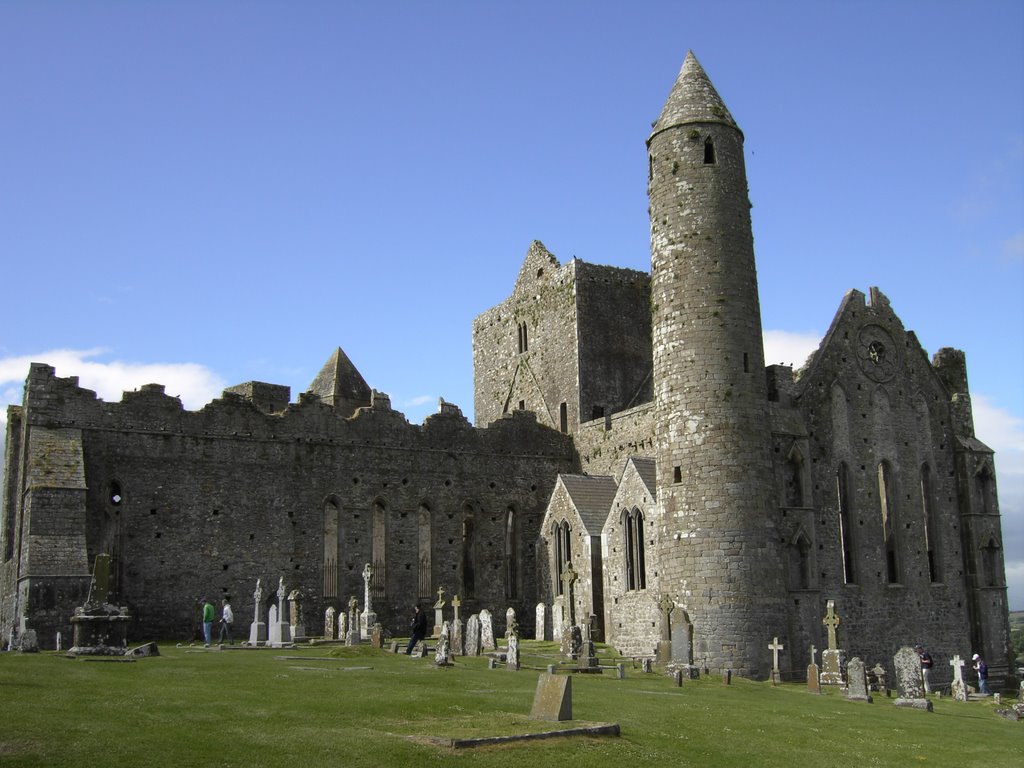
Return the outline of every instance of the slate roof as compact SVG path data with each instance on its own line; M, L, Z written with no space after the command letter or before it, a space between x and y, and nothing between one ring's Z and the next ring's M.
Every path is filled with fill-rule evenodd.
M578 513L588 534L599 536L610 511L617 489L617 482L611 476L596 476L559 474L559 479Z

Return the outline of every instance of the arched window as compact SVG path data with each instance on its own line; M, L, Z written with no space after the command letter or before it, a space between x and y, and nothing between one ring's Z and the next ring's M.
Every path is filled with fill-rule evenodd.
M1000 577L1002 570L999 566L1000 556L1000 548L994 538L990 537L988 541L981 549L982 569L982 585L991 587L996 586L1001 586L1001 579Z
M504 553L505 569L505 596L509 599L518 599L518 574L517 517L513 507L509 507L506 511L505 520Z
M935 517L934 498L930 468L927 463L921 466L921 473L920 477L924 540L929 570L929 578L932 583L941 581L940 566L940 549L938 545L939 527L936 523Z
M896 498L893 487L893 480L891 467L887 461L881 461L878 466L878 489L885 557L886 581L891 584L900 583L897 540L897 526L895 508L893 503Z
M623 529L625 580L627 590L642 590L646 588L644 533L644 520L642 512L635 508L630 511L624 513L622 519Z
M332 499L328 499L323 506L323 597L328 598L336 598L338 594L339 525L339 512L337 503Z
M996 512L994 485L994 475L990 463L986 461L982 465L978 470L975 475L979 505L978 511L983 514L990 514Z
M374 598L383 598L385 594L387 557L386 545L387 541L387 509L383 500L378 499L373 502L372 529L372 551L371 555L372 573L370 588Z
M784 467L784 506L791 507L805 507L803 488L804 480L804 468L803 455L795 444L787 455Z
M431 508L425 503L420 503L418 511L418 598L423 599L429 599L433 596L431 572L432 567L431 558Z
M562 595L564 591L564 586L561 578L571 560L571 546L570 542L571 530L567 521L564 520L555 524L553 529L555 564L555 595Z
M850 501L848 473L846 462L841 462L837 468L836 477L837 501L839 516L839 532L843 563L844 584L856 584L856 574L854 552L854 536L852 526L852 513Z
M460 564L460 570L462 591L465 598L473 598L475 594L475 522L474 507L468 503L463 506L462 541Z

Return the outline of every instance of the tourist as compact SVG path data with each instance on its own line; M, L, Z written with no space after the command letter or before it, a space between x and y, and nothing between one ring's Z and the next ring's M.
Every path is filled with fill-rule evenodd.
M411 655L414 648L417 643L425 639L427 630L427 619L426 614L422 611L418 603L414 608L414 615L411 624L411 636L406 651L406 655Z
M233 622L233 612L230 603L230 597L225 597L222 602L223 603L220 630L219 643L223 645L225 634L230 644L233 645L233 639L231 630L231 626Z
M215 610L213 604L204 596L201 600L202 605L203 629L205 647L210 647L212 642L212 629L215 618Z
M983 695L989 695L987 683L988 673L988 667L985 661L976 652L973 656L974 668L977 673L978 679L978 692Z
M931 694L930 679L930 674L933 664L933 660L929 653L922 645L918 644L915 647L920 659L924 689L926 694Z

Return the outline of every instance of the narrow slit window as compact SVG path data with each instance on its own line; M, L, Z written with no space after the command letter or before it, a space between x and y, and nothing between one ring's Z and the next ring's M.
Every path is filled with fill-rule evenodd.
M716 154L713 140L710 136L705 139L704 146L704 164L709 165L716 164Z

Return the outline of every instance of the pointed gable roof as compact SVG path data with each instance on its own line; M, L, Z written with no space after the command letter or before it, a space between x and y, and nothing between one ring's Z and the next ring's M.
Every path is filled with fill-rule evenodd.
M561 473L557 478L565 489L568 496L580 517L588 534L599 535L611 509L618 485L611 476L566 475Z
M738 126L692 51L689 51L685 59L675 83L659 117L652 129L652 136L671 127L692 123L719 123L728 125L739 130Z
M530 246L519 273L513 290L513 294L523 291L528 291L533 284L538 280L544 279L549 276L561 266L558 259L546 249L542 242L534 240Z
M354 411L356 407L366 406L370 404L371 390L361 375L339 346L329 358L308 388L308 392L318 395L324 403L346 411Z
M657 497L656 488L656 462L653 458L637 456L632 456L628 459L624 468L623 477L631 464L653 500Z

